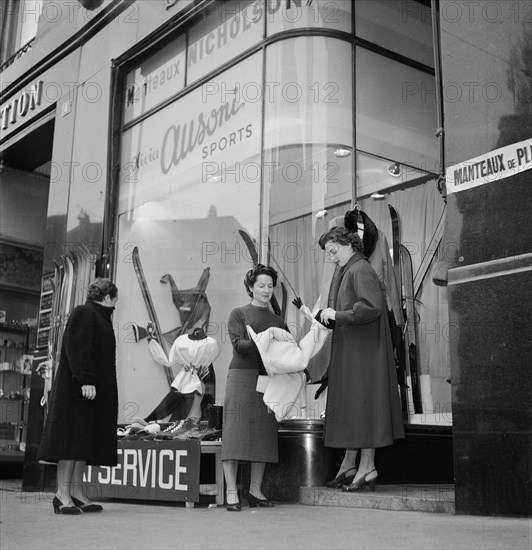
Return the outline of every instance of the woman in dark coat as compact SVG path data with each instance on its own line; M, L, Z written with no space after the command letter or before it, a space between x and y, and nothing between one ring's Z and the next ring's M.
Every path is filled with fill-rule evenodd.
M250 488L248 500L251 507L259 506L270 507L274 504L264 497L261 488L266 463L274 463L278 461L278 424L274 414L270 413L263 401L263 394L256 391L258 376L267 374L256 346L247 333L246 325L250 325L257 334L271 327L276 327L288 330L283 320L271 311L269 305L277 279L277 272L272 268L259 264L247 272L244 282L248 295L252 298L250 304L234 309L229 315L228 330L233 348L233 358L229 366L224 406L222 446L222 457L226 488L226 507L228 511L241 511L241 506L237 492L237 473L239 460L251 462Z
M393 440L405 436L400 406L393 350L386 311L384 293L377 275L362 252L364 244L358 235L344 228L335 227L320 238L320 245L337 265L329 293L329 307L321 312L322 323L334 322L324 434L325 446L347 449L336 479L329 482L329 486L340 487L345 491L359 491L366 483L374 490L378 475L374 465L375 448L393 445ZM362 449L357 472L355 462L358 449Z
M118 289L110 279L98 279L89 286L86 304L75 307L70 315L64 331L59 365L54 380L48 413L38 454L39 459L57 463L57 489L53 504L55 513L72 514L101 511L103 507L93 503L83 494L82 479L86 464L112 466L117 465L117 423L118 405L115 354L116 345L111 316L118 298Z

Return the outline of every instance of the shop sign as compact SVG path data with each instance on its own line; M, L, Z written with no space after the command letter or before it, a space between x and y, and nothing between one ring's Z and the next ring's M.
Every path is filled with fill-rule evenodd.
M127 74L124 113L124 122L126 123L154 107L185 87L185 36L180 37L158 52L141 65Z
M532 170L532 138L500 148L483 155L447 168L446 173L446 184L448 193L452 193L470 189L488 183L498 181L528 170Z
M43 81L39 80L4 107L0 111L0 126L2 130L8 129L8 125L15 125L20 120L27 116L30 111L34 111L37 107L41 105L43 86Z
M114 467L96 467L88 466L85 471L83 480L88 494L93 498L101 497L131 499L162 500L197 502L199 498L200 442L191 440L153 441L118 441L118 464Z

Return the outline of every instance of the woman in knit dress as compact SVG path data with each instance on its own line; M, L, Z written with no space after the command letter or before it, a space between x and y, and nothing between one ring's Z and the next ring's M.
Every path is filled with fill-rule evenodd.
M241 506L237 492L237 474L239 461L251 461L250 487L248 500L251 507L259 506L270 507L274 504L263 496L261 486L266 464L278 462L278 425L274 415L269 412L262 399L263 395L255 390L259 374L266 374L258 349L247 333L246 325L250 325L257 334L271 327L276 327L288 330L284 321L270 310L269 306L277 280L277 272L270 267L259 264L246 273L244 283L251 302L244 306L234 309L229 316L228 331L233 347L233 358L229 366L224 406L222 446L222 456L226 488L226 507L228 511L241 511Z
M118 406L115 357L116 343L111 317L118 298L118 289L110 279L98 279L89 286L86 304L75 307L70 315L64 331L59 365L54 379L49 409L38 455L39 459L57 463L57 489L53 503L55 513L73 514L102 511L102 506L93 503L83 494L82 479L86 464L112 466L117 465L117 438L116 434Z

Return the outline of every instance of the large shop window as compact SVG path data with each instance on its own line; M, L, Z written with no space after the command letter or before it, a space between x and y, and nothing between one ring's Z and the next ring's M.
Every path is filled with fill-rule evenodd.
M118 253L116 275L118 287L126 290L117 307L117 319L126 320L119 329L117 360L123 414L148 414L168 392L168 381L164 367L153 360L143 335L149 318L147 304L151 301L167 350L182 327L201 326L219 342L220 354L214 364L218 398L223 399L227 369L233 353L225 325L232 308L247 302L243 281L244 274L253 264L239 230L258 240L261 167L261 102L251 93L262 80L261 54L255 54L124 132L121 147L122 152L119 191ZM196 301L201 294L201 304L196 308Z
M319 297L325 257L317 242L321 234L326 231L330 220L349 209L353 195L353 114L352 62L351 44L334 39L319 37L301 37L275 43L267 48L266 82L272 83L272 96L265 103L264 172L264 243L269 238L271 253L264 258L283 273L282 281L287 286L289 303L296 292L311 309ZM301 336L307 327L302 321L296 309L291 305L288 309L287 321L295 336ZM338 151L347 151L347 156L335 156Z
M449 326L446 289L432 284L433 258L437 248L446 206L436 186L437 175L441 171L438 140L435 135L437 125L435 82L434 75L396 60L358 47L356 57L356 187L357 199L362 209L383 233L392 248L393 236L389 206L393 206L399 217L400 240L410 257L414 279L415 310L406 327L415 327L421 408L410 407L410 423L446 425L452 423L451 404L449 341L455 336ZM429 64L420 41L428 48L427 29L414 16L410 21L410 27L398 27L401 35L390 42L387 33L378 33L377 29L389 25L395 9L395 18L399 14L393 2L361 2L357 7L357 31L364 37L391 49L392 44L397 45L396 51L416 60ZM403 296L411 293L402 274ZM362 25L366 21L372 21L371 25ZM418 5L412 1L410 8ZM414 400L410 394L409 405Z

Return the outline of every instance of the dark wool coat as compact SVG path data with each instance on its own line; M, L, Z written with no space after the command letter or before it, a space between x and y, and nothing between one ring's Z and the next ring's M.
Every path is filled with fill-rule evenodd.
M324 444L329 447L348 448L375 448L391 445L394 439L404 437L404 429L400 405L394 357L386 310L384 294L377 275L363 254L356 252L342 268L337 267L331 286L329 306L336 310L336 327L333 333L324 433Z
M73 460L86 461L89 465L117 465L117 426L118 404L115 356L116 344L111 317L114 309L88 300L85 305L77 306L72 312L65 328L59 364L53 383L48 412L39 451L39 459L55 462L59 460ZM92 400L82 397L81 385L94 385L96 389L96 397Z

